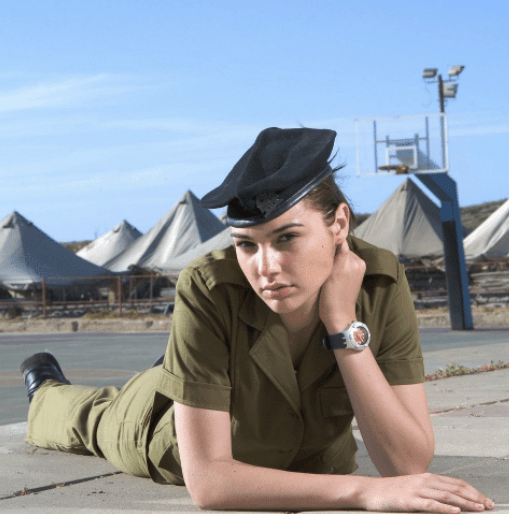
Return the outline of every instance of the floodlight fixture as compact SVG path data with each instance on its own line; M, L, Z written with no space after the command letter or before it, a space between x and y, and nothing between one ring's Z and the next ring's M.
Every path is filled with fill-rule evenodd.
M459 84L455 83L446 83L444 84L443 85L443 90L442 88L444 98L455 98L458 90Z
M455 76L459 76L465 67L466 66L451 66L448 73L450 77Z
M436 68L425 68L423 71L423 79L432 79L437 75L438 69Z

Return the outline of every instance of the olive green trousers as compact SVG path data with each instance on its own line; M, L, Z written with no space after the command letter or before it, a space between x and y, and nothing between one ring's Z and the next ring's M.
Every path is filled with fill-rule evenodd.
M174 429L173 406L168 398L157 397L153 387L158 371L157 366L135 376L121 389L112 386L102 388L74 385L66 385L50 380L43 383L32 399L29 410L26 442L34 446L80 454L91 454L107 460L117 469L133 475L152 478L156 483L183 485L178 449L168 447L166 434ZM164 465L169 459L171 466Z

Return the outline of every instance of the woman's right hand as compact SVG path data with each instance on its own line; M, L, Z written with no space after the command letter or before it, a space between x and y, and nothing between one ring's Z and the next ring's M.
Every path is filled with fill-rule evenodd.
M460 479L428 473L420 474L381 478L370 478L365 489L361 493L360 504L361 508L372 511L393 511L408 512L417 511L434 512L448 514L457 514L462 510L481 512L486 509L490 510L494 508L494 503L490 499L466 482Z

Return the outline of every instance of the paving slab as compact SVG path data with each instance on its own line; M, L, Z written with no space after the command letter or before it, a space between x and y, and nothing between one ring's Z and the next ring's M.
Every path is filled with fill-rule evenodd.
M26 431L26 423L6 427L0 427L0 498L4 498L15 493L27 489L37 489L49 486L52 482L56 484L68 482L75 482L97 476L108 475L117 471L105 460L89 456L82 456L67 454L35 447L28 445L24 442ZM11 434L7 434L10 430Z
M489 418L498 417L502 417L506 418L509 417L509 401L504 400L494 403L481 404L476 406L461 408L457 410L448 411L443 413L435 414L434 415L445 417L464 417L468 416Z
M431 413L438 413L450 410L494 402L498 402L503 403L509 401L509 369L502 369L502 370L473 374L472 375L456 376L425 383L426 392L429 408Z
M509 459L509 418L448 417L433 417L432 421L437 449L436 455L447 456L482 457L491 457L501 459Z
M53 509L60 509L75 512L186 512L194 513L202 511L192 501L185 487L173 486L162 486L154 483L150 480L124 474L120 474L56 488L36 493L32 493L9 500L0 502L0 511L6 508L28 511L40 512L41 504L49 506Z

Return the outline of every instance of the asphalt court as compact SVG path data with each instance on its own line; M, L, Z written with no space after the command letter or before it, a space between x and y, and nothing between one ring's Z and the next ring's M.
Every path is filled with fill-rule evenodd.
M485 328L468 331L453 331L446 329L439 329L429 328L420 330L421 345L423 352L425 364L425 373L430 374L450 364L455 364L473 368L488 364L502 362L509 363L509 328Z
M28 407L25 388L18 366L26 357L38 352L48 350L57 357L66 375L72 383L99 387L112 385L120 387L136 374L150 367L156 359L164 353L168 339L168 333L164 332L97 333L81 332L82 333L0 334L0 425L25 421ZM426 373L431 373L450 364L456 364L473 367L500 361L509 362L509 329L496 329L452 332L446 329L424 329L420 331Z
M28 405L25 388L19 366L24 359L32 354L47 350L56 356L65 374L71 383L98 387L107 386L115 386L120 387L136 374L152 366L155 360L165 352L169 334L165 332L135 333L84 333L26 334L0 334L0 426L26 420Z

